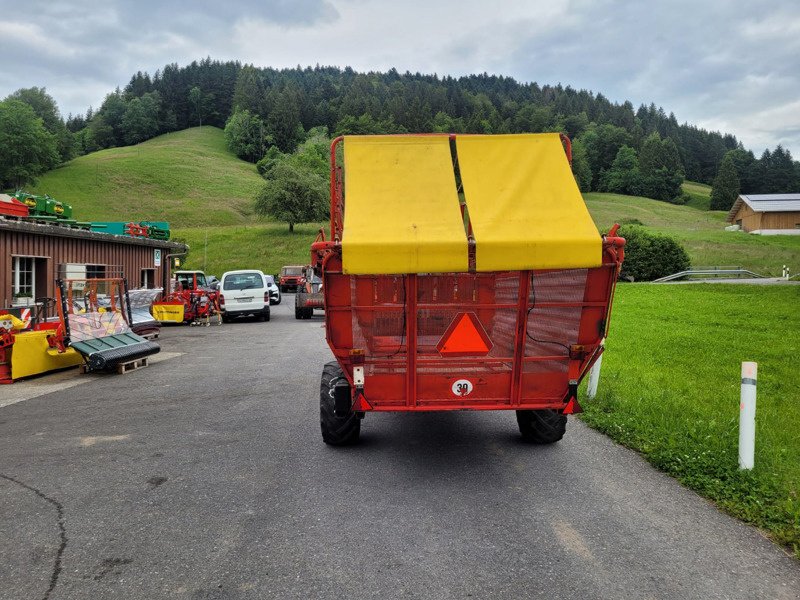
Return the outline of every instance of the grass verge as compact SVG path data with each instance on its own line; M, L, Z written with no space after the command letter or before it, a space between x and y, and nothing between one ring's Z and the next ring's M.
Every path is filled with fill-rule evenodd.
M651 463L711 500L732 515L766 530L777 542L788 547L800 558L800 374L794 358L800 349L800 312L800 286L760 286L715 284L679 285L628 284L618 286L612 324L597 398L585 402L584 421L624 445L641 452ZM738 423L741 361L753 360L759 363L755 470L747 472L738 471Z

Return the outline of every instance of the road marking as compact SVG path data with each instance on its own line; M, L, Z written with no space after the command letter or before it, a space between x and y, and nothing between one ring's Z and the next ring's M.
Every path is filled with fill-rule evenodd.
M123 435L103 436L87 436L79 438L79 445L84 448L93 446L97 443L113 442L118 441L124 441L130 439L130 434Z

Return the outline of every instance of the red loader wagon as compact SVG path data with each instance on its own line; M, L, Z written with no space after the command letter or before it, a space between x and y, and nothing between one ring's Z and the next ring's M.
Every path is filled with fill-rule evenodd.
M604 237L596 230L570 170L571 150L568 138L556 134L486 135L348 136L335 139L331 147L331 209L330 240L321 235L311 248L312 264L323 280L327 340L336 360L324 366L321 384L321 429L324 442L339 446L357 441L364 414L374 411L515 410L523 439L549 444L562 438L568 414L580 411L576 388L602 351L625 240L615 236L616 226Z

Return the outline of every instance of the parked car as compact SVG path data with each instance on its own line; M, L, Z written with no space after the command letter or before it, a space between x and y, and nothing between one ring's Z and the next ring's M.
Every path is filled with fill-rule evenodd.
M206 281L209 288L216 290L219 286L219 281L215 276L211 275L207 275L206 277Z
M252 315L261 318L265 321L270 321L270 299L269 292L266 286L264 272L257 270L238 270L224 273L220 281L219 290L219 302L222 313L223 322L228 322L237 317Z
M305 267L301 265L295 265L291 266L286 266L282 267L279 277L280 292L285 293L291 291L295 291L305 283L304 273Z
M266 286L269 292L270 305L277 305L281 303L281 292L272 275L265 275L264 277Z

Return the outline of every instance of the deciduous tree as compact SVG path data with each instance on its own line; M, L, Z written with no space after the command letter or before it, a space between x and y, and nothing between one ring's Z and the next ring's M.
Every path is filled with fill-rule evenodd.
M294 230L294 224L322 220L328 216L327 182L322 177L310 170L290 164L286 160L276 165L268 179L256 197L255 209L257 214L270 216L280 221L288 223L290 233Z

